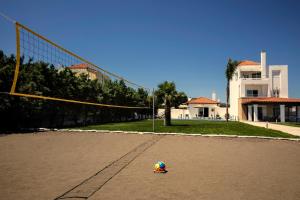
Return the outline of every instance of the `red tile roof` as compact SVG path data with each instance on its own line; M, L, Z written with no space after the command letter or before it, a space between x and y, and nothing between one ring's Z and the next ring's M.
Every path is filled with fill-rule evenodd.
M97 70L94 69L89 66L88 64L84 63L79 63L81 64L74 65L67 67L70 69L87 69L87 71L95 73L97 73Z
M70 69L87 69L88 68L88 64L84 63L80 63L80 64L73 65L68 67Z
M245 61L241 61L238 66L254 65L260 65L260 63L253 61L247 60L243 60Z
M204 97L199 97L197 98L192 98L189 102L188 100L187 104L218 104L218 102L208 98Z
M241 98L241 100L242 104L255 103L300 103L300 98L286 98L270 97L253 97L249 98L247 97L245 98Z

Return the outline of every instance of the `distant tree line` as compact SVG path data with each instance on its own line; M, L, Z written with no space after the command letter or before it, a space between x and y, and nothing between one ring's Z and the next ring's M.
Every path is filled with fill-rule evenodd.
M128 109L103 107L56 101L35 99L31 98L11 96L4 92L9 92L12 84L16 60L14 55L7 56L0 50L0 129L5 130L19 130L22 128L47 127L57 128L59 127L85 125L89 124L115 122L141 119L152 114L152 109ZM138 106L142 107L147 106L152 102L151 98L146 90L140 88L136 90L128 86L121 80L106 80L101 82L96 79L92 80L85 74L77 75L69 69L65 68L60 70L47 63L41 62L33 62L30 58L27 62L22 57L16 91L22 93L69 99L90 102L115 105Z

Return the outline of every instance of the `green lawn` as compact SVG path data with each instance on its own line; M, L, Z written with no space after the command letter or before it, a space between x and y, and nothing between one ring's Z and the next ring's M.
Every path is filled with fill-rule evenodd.
M217 134L236 135L259 136L280 137L289 138L296 137L283 132L273 130L254 126L239 122L230 122L218 121L196 120L172 120L172 126L168 127L163 127L163 120L155 120L155 132L163 132L182 133ZM105 130L110 130L133 131L152 132L152 120L142 120L144 121L129 122L115 123L111 123L98 125L94 125L82 127L77 127L77 128L86 130L90 129Z
M300 129L300 122L287 122L281 123L282 122L276 124L291 126L295 127L299 127Z

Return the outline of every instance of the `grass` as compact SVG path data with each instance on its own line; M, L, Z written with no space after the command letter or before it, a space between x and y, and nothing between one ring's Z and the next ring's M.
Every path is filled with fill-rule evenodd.
M155 120L155 132L189 133L200 134L222 134L231 135L254 136L282 137L285 138L298 138L295 136L279 131L254 126L239 122L230 122L218 121L196 120L172 120L172 126L167 127L163 126L163 120ZM111 123L98 125L94 125L82 127L76 127L84 130L92 129L103 130L110 130L131 131L152 132L152 120L144 120L142 121L129 122Z
M289 126L298 127L300 128L300 122L281 122L279 123L275 123L277 124Z

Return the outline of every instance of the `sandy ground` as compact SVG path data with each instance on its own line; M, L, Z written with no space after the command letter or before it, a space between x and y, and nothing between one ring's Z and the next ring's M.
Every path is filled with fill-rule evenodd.
M43 133L39 134L12 135L0 137L0 199L54 199L81 183L88 178L94 179L108 176L100 176L95 174L113 162L119 160L118 166L125 165L116 174L112 174L110 179L99 189L88 199L94 200L101 199L234 199L300 199L300 142L259 139L215 138L184 136L165 136L144 151L134 150L154 137L150 135L86 133ZM166 161L168 173L164 174L153 174L153 164L159 160ZM133 152L138 156L123 162L120 158L126 154L130 156ZM110 170L104 171L108 175Z
M44 133L40 134L19 134L0 137L0 199L29 200L35 199L39 200L48 199L53 199L62 194L79 183L83 180L91 176L139 144L147 140L150 136L115 134L76 133L75 133Z

